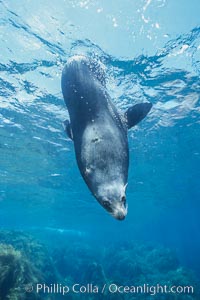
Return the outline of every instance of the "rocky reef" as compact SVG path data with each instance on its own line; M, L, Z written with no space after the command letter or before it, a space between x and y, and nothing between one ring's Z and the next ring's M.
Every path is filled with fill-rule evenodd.
M160 300L200 300L199 286L199 282L193 273L187 269L182 267L179 262L175 252L164 247L152 246L130 243L101 248L92 246L88 244L76 242L65 248L58 248L53 251L53 259L57 269L67 282L78 282L81 284L93 283L102 287L105 282L107 288L103 295L108 299L132 299L147 300L151 299ZM150 292L134 293L112 293L107 289L113 284L119 286L137 286L144 287L145 283ZM176 286L192 286L194 290L188 293L181 293L167 294L158 288L158 293L155 292L155 287L166 285L169 287ZM98 299L96 295L90 296L90 299ZM89 299L87 295L81 295L83 299Z
M149 299L162 300L200 300L199 286L199 282L193 273L186 268L182 267L175 252L160 246L152 246L144 244L138 244L130 242L111 246L106 245L98 247L91 241L81 240L68 241L67 239L60 243L54 241L54 245L47 242L45 246L39 242L32 236L22 232L6 231L0 231L0 300L37 300L44 299L49 300L68 299L72 300L79 299L97 300L102 299L102 289L105 284L105 289L103 293L103 298L109 300L128 299L151 300ZM65 295L61 295L61 293L37 293L35 287L39 283L43 283L49 287L55 284L70 287L70 292ZM177 293L163 293L161 289L157 293L154 288L159 286L177 286L193 286L193 292ZM134 287L140 287L144 288L146 284L146 291L139 289L139 293L134 292ZM116 287L120 287L120 291L115 292ZM123 287L127 287L125 292L121 292ZM71 290L76 283L75 292ZM97 285L99 290L96 294L95 290Z
M21 232L5 231L0 231L0 236L0 300L26 300L43 299L31 288L39 282L44 282L48 283L55 282L56 278L56 272L51 260L45 247L30 236Z

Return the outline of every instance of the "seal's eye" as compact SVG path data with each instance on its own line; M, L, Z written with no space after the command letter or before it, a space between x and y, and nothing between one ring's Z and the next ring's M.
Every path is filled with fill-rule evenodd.
M126 197L124 195L121 199L122 202L125 206L126 204Z
M110 206L110 202L106 200L105 199L102 203L104 207L105 207L109 208Z

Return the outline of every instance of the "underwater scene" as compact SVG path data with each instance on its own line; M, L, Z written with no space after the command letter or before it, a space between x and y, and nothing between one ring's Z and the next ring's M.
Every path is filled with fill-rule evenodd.
M57 1L0 0L0 225L0 300L116 299L163 300L200 300L200 105L200 0L185 1L163 0L64 0ZM119 156L127 153L119 142L117 126L106 126L108 119L103 119L96 131L103 129L108 136L102 152L98 152L98 142L91 159L96 168L82 172L83 152L78 160L79 146L88 145L86 135L81 123L87 116L83 109L74 123L61 86L63 68L74 57L84 57L95 64L90 64L89 71L94 77L89 78L85 71L80 85L85 88L89 101L103 105L103 100L110 98L111 115L119 110L120 131L127 142L126 134L128 127L129 168L127 181L126 175L128 163ZM124 205L123 216L113 212L100 195L98 181L109 185L109 191L121 194ZM142 116L137 108L133 118L139 119L129 126L128 122L133 110L141 104L149 103L153 106ZM109 183L109 176L115 179L121 176L121 166L125 171L123 188L119 182ZM103 70L103 78L95 74L94 69L98 64ZM103 175L94 177L97 168L104 170ZM76 130L83 132L82 141L78 140ZM91 95L90 90L94 82L96 92ZM77 77L73 74L66 81ZM94 143L99 141L93 136Z

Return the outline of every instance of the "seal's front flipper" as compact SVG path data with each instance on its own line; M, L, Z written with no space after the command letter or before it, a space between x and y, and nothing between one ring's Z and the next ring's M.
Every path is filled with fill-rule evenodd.
M68 121L70 120L66 120L63 122L63 126L66 133L68 137L72 140L73 140L73 135L70 122Z
M127 121L127 123L128 129L129 129L134 126L142 120L144 119L151 109L152 108L152 104L150 103L140 103L142 104L137 104L129 108L125 113L125 117Z

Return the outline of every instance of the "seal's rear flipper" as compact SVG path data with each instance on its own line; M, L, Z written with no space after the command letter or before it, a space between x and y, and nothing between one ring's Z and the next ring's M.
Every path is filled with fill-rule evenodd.
M152 108L152 104L150 103L140 103L142 104L137 104L129 108L125 113L125 117L127 121L127 123L128 129L129 129L134 126L146 117L146 116L151 109Z
M70 120L66 120L63 122L63 126L66 133L68 137L72 140L73 140L73 135L70 122L68 121Z

